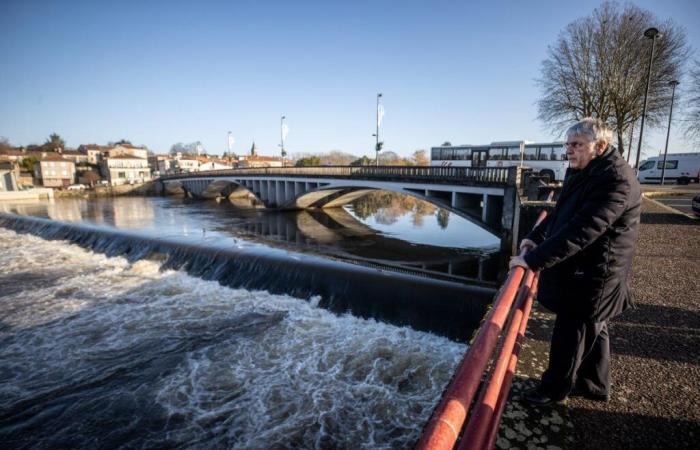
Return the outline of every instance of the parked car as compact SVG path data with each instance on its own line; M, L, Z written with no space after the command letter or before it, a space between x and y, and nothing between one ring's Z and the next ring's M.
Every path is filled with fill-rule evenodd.
M86 189L86 186L82 184L72 184L67 187L68 190L82 190Z
M692 200L692 209L694 213L697 217L700 217L700 194L697 194Z

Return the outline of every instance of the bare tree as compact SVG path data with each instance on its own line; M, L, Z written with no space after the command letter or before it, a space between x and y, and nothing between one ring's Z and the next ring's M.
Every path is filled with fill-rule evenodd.
M685 130L685 134L688 139L700 144L700 60L696 60L693 68L688 79L689 85L687 89L686 105Z
M419 166L430 166L430 161L427 155L426 150L422 149L418 149L414 151L410 161L413 164Z
M568 25L560 35L555 45L549 47L548 57L542 64L541 78L537 80L544 94L538 103L538 117L555 131L560 132L573 121L589 116L597 117L609 123L616 130L618 150L623 153L625 136L629 136L628 128L641 118L645 92L651 42L643 36L644 31L651 26L658 28L662 35L656 42L649 89L646 122L649 126L659 125L667 115L671 92L669 81L680 76L683 63L689 53L684 32L670 20L662 23L650 12L630 4L620 7L617 3L605 2L589 16L579 19Z

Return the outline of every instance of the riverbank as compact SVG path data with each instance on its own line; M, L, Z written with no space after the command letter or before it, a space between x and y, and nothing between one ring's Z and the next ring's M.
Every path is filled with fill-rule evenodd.
M97 186L91 189L79 190L55 190L54 193L55 198L95 198L102 197L125 196L134 196L155 195L156 193L152 182L137 184L126 184L115 186Z
M700 375L700 310L697 299L700 276L700 221L675 213L645 197L631 284L637 307L610 322L613 388L610 401L605 403L576 398L569 399L568 406L544 407L536 408L520 402L518 398L523 391L535 386L547 363L549 340L554 317L536 303L534 308L510 398L501 426L497 448L589 449L612 448L695 448L700 431L700 393L696 387Z

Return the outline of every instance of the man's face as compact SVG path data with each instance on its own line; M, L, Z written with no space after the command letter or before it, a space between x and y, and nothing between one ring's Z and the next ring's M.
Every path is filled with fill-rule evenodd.
M572 169L584 169L594 158L602 153L601 148L602 143L589 140L586 136L580 135L574 135L568 137L566 144L566 155Z

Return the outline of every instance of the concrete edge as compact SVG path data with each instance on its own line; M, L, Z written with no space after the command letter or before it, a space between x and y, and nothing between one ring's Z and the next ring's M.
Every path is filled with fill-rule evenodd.
M642 195L648 200L668 211L673 213L687 217L694 220L699 220L700 218L697 217L692 214L688 214L671 207L660 202L656 200L655 201L653 197L648 197L646 193Z

